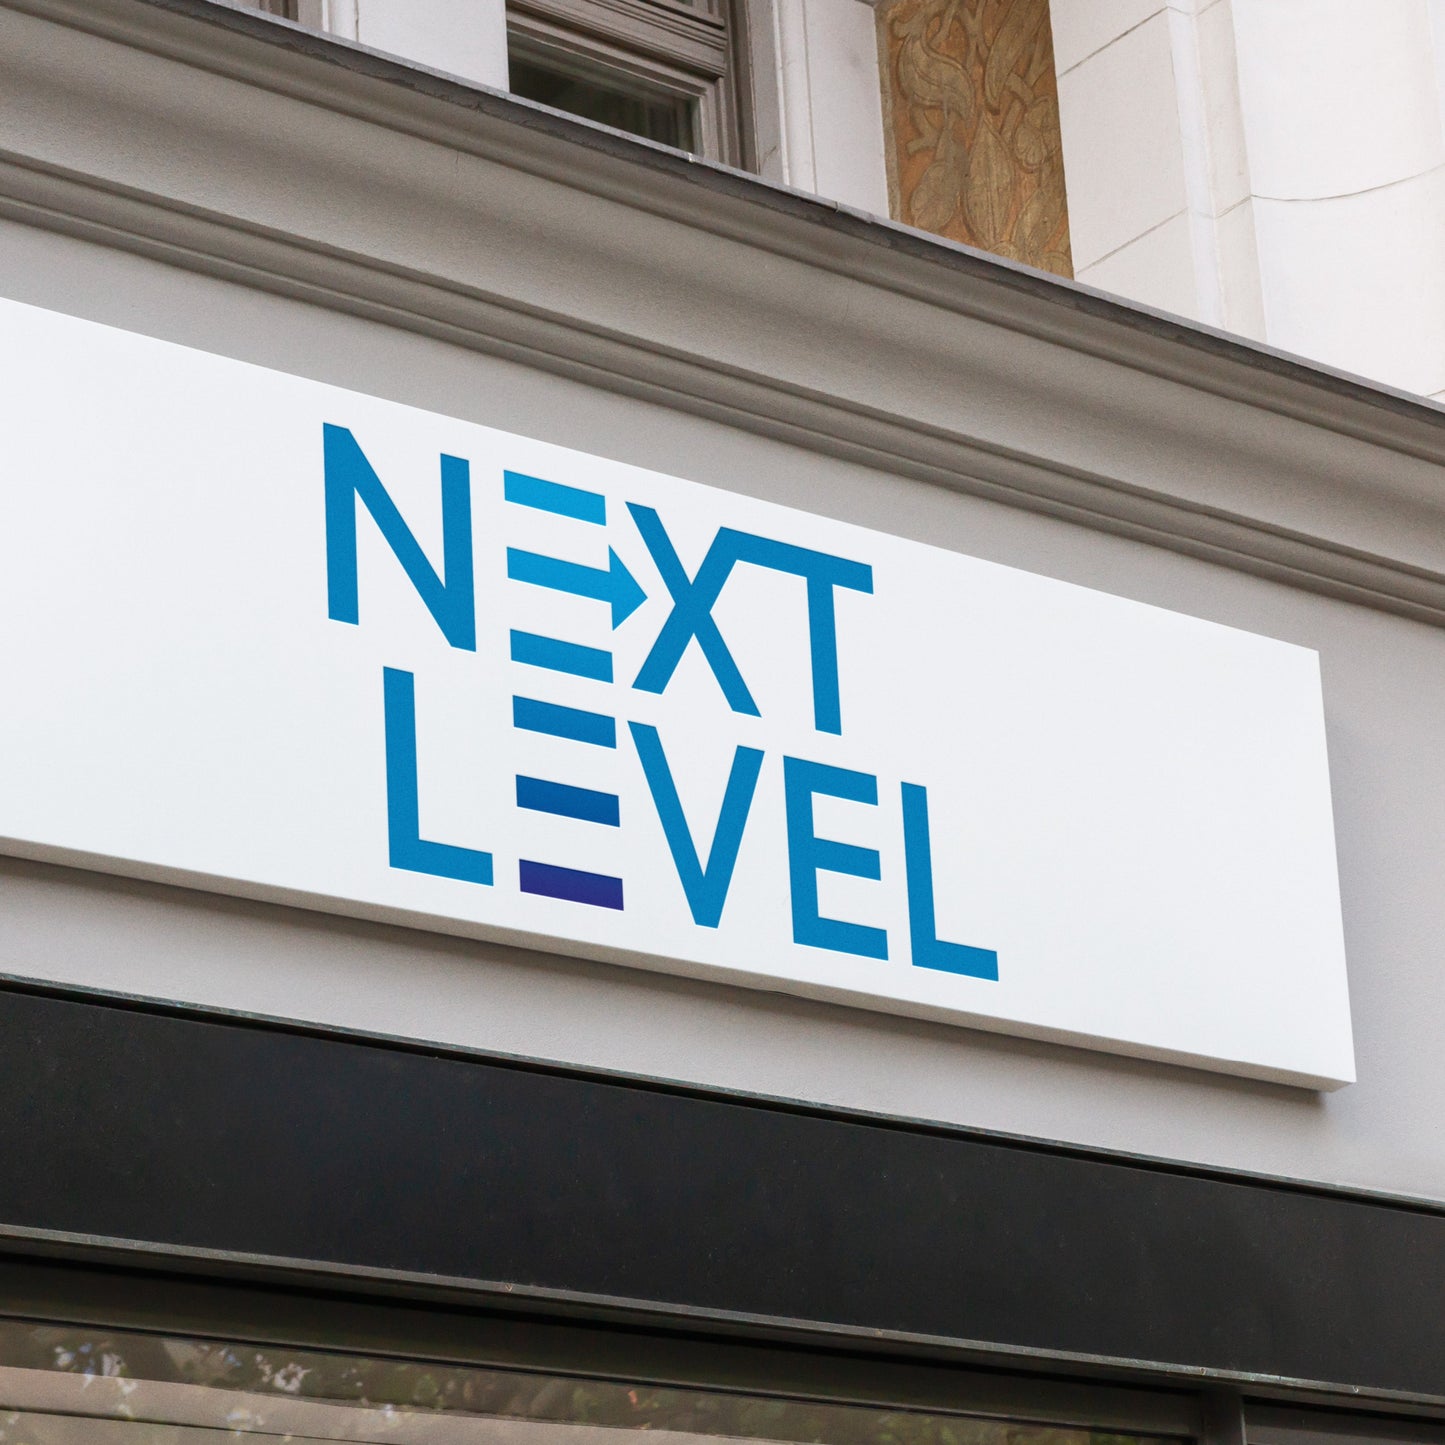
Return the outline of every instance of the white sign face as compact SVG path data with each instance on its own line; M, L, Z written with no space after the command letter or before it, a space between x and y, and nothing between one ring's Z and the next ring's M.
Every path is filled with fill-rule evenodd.
M0 847L8 852L1250 1075L1330 1087L1354 1077L1317 656L1305 649L534 440L12 303L0 303L0 607L5 706L0 712Z

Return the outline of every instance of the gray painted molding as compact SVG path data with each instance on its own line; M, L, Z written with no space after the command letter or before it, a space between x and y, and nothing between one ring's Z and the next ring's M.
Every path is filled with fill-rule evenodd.
M0 0L0 215L484 351L877 468L1004 502L1434 624L1445 624L1445 409L714 166L212 0Z

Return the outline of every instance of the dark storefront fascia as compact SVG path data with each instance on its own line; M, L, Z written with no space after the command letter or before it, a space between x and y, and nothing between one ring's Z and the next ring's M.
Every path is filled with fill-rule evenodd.
M168 1006L14 983L0 997L8 1175L0 1191L6 1311L24 1316L951 1409L1237 1441L1246 1397L1254 1439L1318 1428L1399 1436L1445 1409L1445 1209L1420 1203ZM1437 625L1445 615L1438 477L1445 432L1438 408L791 193L204 0L6 0L0 7L0 88L28 118L0 162L3 217L505 358L818 451ZM203 200L164 176L167 137L200 121L215 167ZM490 169L486 213L466 213L435 156L453 148ZM304 371L256 334L235 337L236 356ZM395 397L445 410L451 402L399 377ZM227 161L255 147L271 183ZM1308 1416L1324 1406L1379 1411L1379 1418ZM92 311L125 315L125 299L84 298ZM184 316L155 328L193 342ZM105 120L121 110L135 123L123 138Z

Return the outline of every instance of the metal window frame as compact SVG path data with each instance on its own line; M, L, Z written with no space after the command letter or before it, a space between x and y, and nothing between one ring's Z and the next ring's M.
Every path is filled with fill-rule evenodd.
M906 1410L1206 1445L1438 1445L1445 1440L1445 1416L1406 1403L1362 1402L1359 1408L1258 1382L1249 1392L1211 1384L1191 1386L1108 1370L1061 1374L1021 1360L1010 1366L915 1350L831 1348L762 1331L678 1330L579 1314L481 1308L418 1291L381 1295L267 1279L256 1273L157 1258L146 1264L107 1258L104 1250L14 1248L0 1246L0 1317L11 1320L394 1359L810 1401L883 1410Z
M1351 1409L1336 1401L1314 1401L1266 1397L1242 1399L1240 1413L1240 1445L1440 1445L1445 1439L1445 1420L1438 1414L1413 1410L1406 1406L1390 1412L1383 1411L1375 1401L1360 1409ZM1207 1445L1230 1445L1229 1441L1209 1441Z
M744 103L746 53L743 7L734 0L705 0L695 7L676 0L506 0L509 53L566 74L603 79L647 97L682 100L692 106L695 118L694 148L706 158L741 167L751 164L751 135Z
M214 1267L211 1271L175 1270L172 1261L157 1259L152 1268L108 1261L102 1252L65 1250L57 1257L0 1247L0 1316L10 1320L280 1348L651 1385L892 1411L898 1410L1141 1436L1179 1445L1230 1445L1210 1438L1198 1390L1140 1382L1017 1371L908 1352L825 1347L764 1332L669 1329L578 1314L476 1307L443 1298L412 1294L389 1297L332 1287L308 1289Z

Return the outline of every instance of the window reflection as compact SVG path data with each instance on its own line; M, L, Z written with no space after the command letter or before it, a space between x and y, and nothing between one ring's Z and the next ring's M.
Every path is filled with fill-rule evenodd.
M691 149L694 145L691 106L679 97L665 98L630 91L592 75L572 74L514 54L510 61L510 90L517 95L678 149Z
M222 1439L264 1434L286 1440L444 1445L623 1445L623 1436L645 1429L657 1445L746 1440L849 1445L1163 1445L1136 1437L962 1416L482 1368L0 1321L0 1445L209 1445Z

